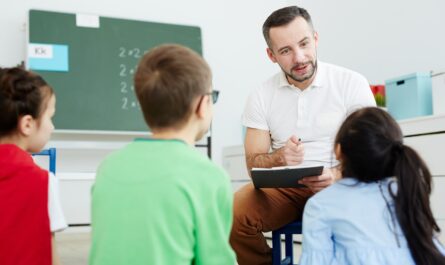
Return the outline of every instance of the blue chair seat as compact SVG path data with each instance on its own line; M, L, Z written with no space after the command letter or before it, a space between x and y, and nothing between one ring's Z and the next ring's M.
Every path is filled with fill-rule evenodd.
M285 226L274 231L272 231L272 257L273 265L293 265L293 235L302 233L302 221L296 221L286 225ZM285 234L285 255L282 259L281 254L281 235Z

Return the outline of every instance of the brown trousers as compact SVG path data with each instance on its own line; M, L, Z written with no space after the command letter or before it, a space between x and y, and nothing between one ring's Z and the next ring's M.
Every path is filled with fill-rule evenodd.
M239 265L268 265L272 264L271 248L268 245L262 233L275 230L297 219L301 219L305 203L309 197L313 195L313 192L306 188L266 189L255 189L250 182L235 193L234 202L234 212L233 225L230 237L230 242L237 255L237 260Z

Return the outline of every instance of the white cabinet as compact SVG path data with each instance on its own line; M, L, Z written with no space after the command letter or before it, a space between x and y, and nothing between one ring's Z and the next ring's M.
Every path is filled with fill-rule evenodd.
M87 225L91 223L91 190L95 177L94 173L58 173L61 202L67 222L72 225Z
M243 186L251 181L250 177L249 177L246 165L244 149L242 145L236 146L231 146L223 148L223 167L231 177L232 189L236 191Z
M425 134L417 135L406 137L404 139L405 144L415 149L424 160L428 166L431 172L435 176L445 176L445 158L444 154L445 150L445 130L444 132L435 134Z
M445 151L445 132L437 134L429 135L421 135L405 138L405 144L409 145L419 153L424 160L433 175L433 191L431 201L434 214L437 219L445 221L445 157L443 154Z
M238 145L240 146L235 146L227 147L223 149L223 165L224 169L228 172L232 180L249 180L250 178L248 174L246 164L244 150L243 145Z
M444 154L445 150L445 115L437 115L413 119L398 121L403 131L405 144L410 146L417 151L424 160L433 175L433 190L431 198L431 204L433 213L442 231L440 238L441 242L445 244L445 158Z

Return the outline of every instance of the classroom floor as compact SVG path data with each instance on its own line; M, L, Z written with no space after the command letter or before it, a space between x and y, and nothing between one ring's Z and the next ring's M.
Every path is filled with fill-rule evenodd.
M88 264L88 256L90 248L90 243L91 239L90 234L90 228L69 228L61 233L56 233L56 239L58 251L62 265L84 265Z
M60 233L56 233L56 238L58 250L62 265L84 265L88 264L88 257L90 246L91 239L90 234L90 227L77 227L75 228L70 228ZM294 243L294 258L297 262L301 252L301 245ZM282 245L282 249L284 249L284 242ZM300 240L299 237L295 239ZM271 244L270 240L267 241Z

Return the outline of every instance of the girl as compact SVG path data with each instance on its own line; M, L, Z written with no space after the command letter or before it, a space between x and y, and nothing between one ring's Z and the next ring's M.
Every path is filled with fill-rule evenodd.
M19 68L0 68L0 214L0 264L5 265L31 264L48 265L58 263L54 242L54 232L67 227L59 204L56 179L46 171L37 166L32 159L29 153L40 151L48 141L54 128L51 119L55 111L55 98L52 88L39 76Z
M332 264L339 264L432 265L445 264L445 251L436 238L440 231L431 211L429 198L431 191L431 175L424 162L414 150L403 144L403 137L399 127L389 114L379 108L365 108L355 112L348 117L340 128L335 140L335 154L340 163L343 179L315 195L308 202L304 210L303 223L303 253L299 264L317 264L321 265Z

